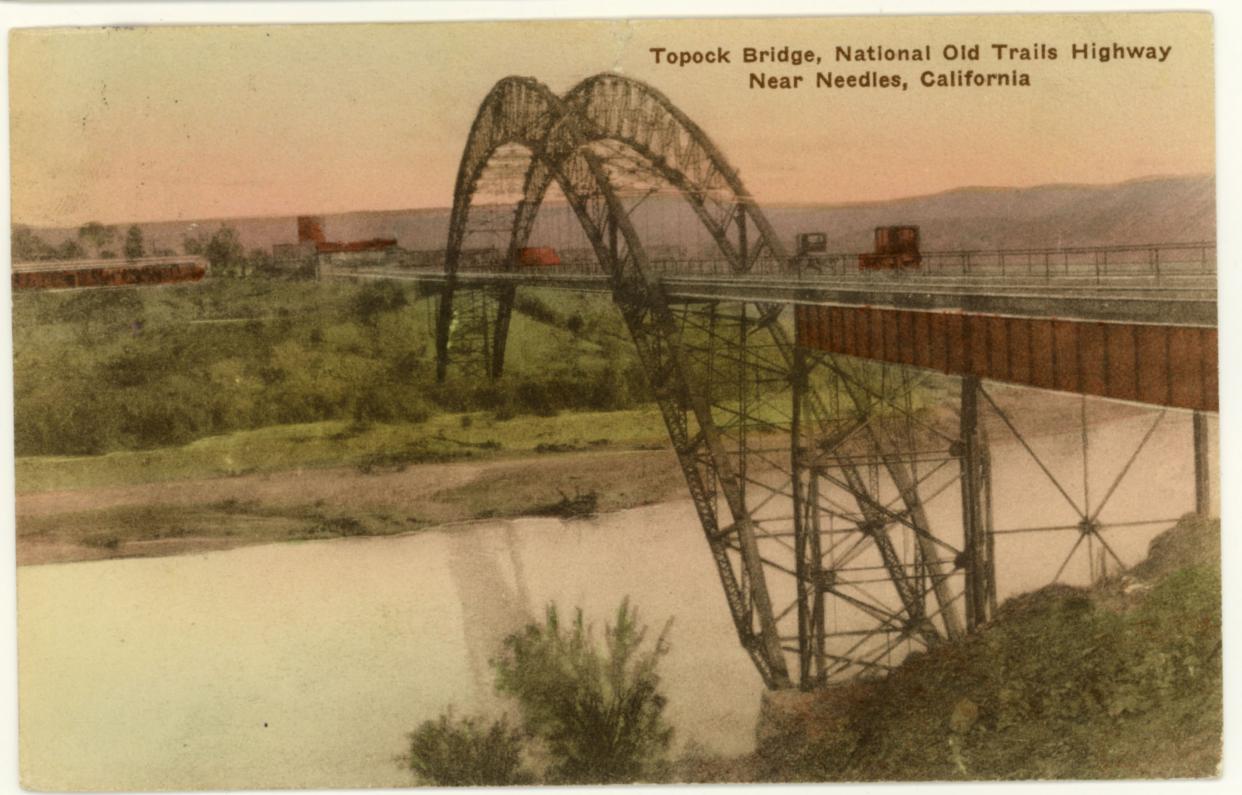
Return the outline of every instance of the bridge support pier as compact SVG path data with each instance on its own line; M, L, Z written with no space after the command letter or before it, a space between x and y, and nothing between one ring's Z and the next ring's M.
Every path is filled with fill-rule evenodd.
M965 547L955 537L933 529L926 505L952 486L962 454L953 448L958 432L921 409L930 375L904 367L856 362L799 345L792 354L793 414L792 444L800 682L804 688L887 671L912 650L926 648L959 636L968 628L961 619L961 570L967 567ZM985 445L976 439L973 459L980 526L987 527L987 462ZM987 605L987 537L979 532L978 599Z
M992 552L993 548L990 476L990 462L985 434L979 424L980 381L975 375L961 378L959 450L961 473L960 479L964 540L963 568L965 573L965 610L967 627L970 631L988 620L995 605L995 570Z
M450 335L453 319L453 305L454 281L451 277L443 287L437 300L436 311L435 336L436 354L436 378L438 383L443 383L446 379L449 360Z
M1210 466L1208 418L1206 413L1195 410L1192 421L1195 497L1195 509L1198 516L1208 519L1213 513L1213 499Z
M436 332L437 360L437 380L443 382L447 376L450 362L464 375L497 379L502 376L509 327L516 295L516 285L502 284L494 287L476 287L453 290L446 286L439 299Z

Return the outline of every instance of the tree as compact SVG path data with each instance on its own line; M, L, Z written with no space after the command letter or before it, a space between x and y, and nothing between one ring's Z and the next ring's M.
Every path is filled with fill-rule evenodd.
M350 304L355 318L363 325L375 327L379 315L398 310L408 305L408 299L402 286L396 283L387 281L372 281L364 284L351 299Z
M25 225L13 226L11 233L11 256L13 262L24 262L51 259L56 256L56 250Z
M660 691L656 663L668 652L667 625L652 649L641 651L646 632L626 599L619 607L614 624L605 628L603 652L597 647L579 609L571 628L562 628L555 606L549 606L544 625L533 624L507 638L501 656L493 662L497 672L496 690L516 697L527 732L542 739L555 760L548 774L554 783L600 783L650 780L657 777L673 732L661 715L667 701Z
M105 246L116 239L116 229L111 226L107 226L99 222L90 221L78 229L78 238L97 256L101 256Z
M244 274L244 249L235 229L227 225L223 225L213 234L204 247L202 254L207 257L213 272L221 274L232 274L235 270L242 269Z
M127 260L135 260L144 256L145 250L143 234L141 228L137 225L132 225L127 232L124 243L124 253Z
M270 252L260 248L252 248L244 260L243 271L243 277L247 274L264 276L271 275L274 271L274 263Z
M69 260L85 258L85 252L81 245L74 239L70 238L64 241L56 250L56 255L58 259Z

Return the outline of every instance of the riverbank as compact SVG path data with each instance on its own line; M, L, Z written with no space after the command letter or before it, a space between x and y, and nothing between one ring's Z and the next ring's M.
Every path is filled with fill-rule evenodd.
M492 518L609 512L683 497L685 481L669 446L659 411L652 406L632 410L502 418L487 412L438 415L418 423L362 425L343 421L285 425L204 438L183 446L74 457L24 457L16 460L18 565L194 553L258 543L406 533L445 523ZM1036 436L1072 425L1078 420L1079 400L1060 395L1035 400L1029 391L996 389L1004 406L1015 414L1025 432ZM1089 421L1095 427L1133 415L1135 407L1096 402ZM995 445L1013 441L995 414L983 418ZM949 439L954 431L947 404L936 421Z
M1221 756L1222 700L1220 584L1220 523L1188 516L1154 540L1145 561L1089 589L1055 584L1005 601L989 624L962 640L911 656L886 679L850 683L813 693L766 693L759 721L756 752L743 756L683 760L678 780L750 782L1200 778L1218 775Z
M558 515L575 496L590 495L595 511L608 512L674 499L685 486L672 451L615 449L533 454L524 457L423 464L296 469L222 477L128 483L17 494L17 565L186 554L255 544L350 536L396 535L456 521L534 515Z

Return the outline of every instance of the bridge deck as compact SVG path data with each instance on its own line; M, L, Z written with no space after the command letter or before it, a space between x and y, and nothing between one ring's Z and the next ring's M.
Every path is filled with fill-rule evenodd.
M727 300L819 306L864 306L923 311L950 311L1014 317L1124 322L1184 326L1215 327L1217 310L1215 275L1201 271L1163 273L1158 279L1148 275L1063 275L1049 279L991 275L949 276L941 274L891 273L836 275L809 273L798 275L689 275L667 271L656 275L670 301ZM607 275L567 267L504 271L461 271L456 275L459 287L507 284L605 293L610 289ZM448 281L443 270L397 268L334 270L333 277L409 280L436 283Z

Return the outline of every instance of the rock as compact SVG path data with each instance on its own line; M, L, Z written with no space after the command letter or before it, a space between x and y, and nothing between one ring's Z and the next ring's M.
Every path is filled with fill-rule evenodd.
M1131 595L1148 591L1152 588L1151 584L1128 576L1124 576L1121 581L1122 592L1126 595Z

